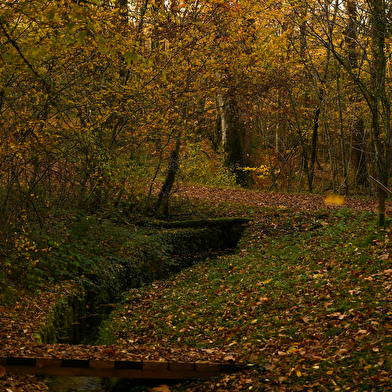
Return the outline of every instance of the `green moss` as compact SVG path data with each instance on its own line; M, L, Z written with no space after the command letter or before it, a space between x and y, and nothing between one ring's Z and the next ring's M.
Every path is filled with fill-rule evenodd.
M68 293L63 294L52 308L41 325L35 336L39 342L44 344L55 343L59 340L57 339L64 334L69 326L80 316L84 314L86 305L85 300L85 289L81 286L76 286L74 290Z

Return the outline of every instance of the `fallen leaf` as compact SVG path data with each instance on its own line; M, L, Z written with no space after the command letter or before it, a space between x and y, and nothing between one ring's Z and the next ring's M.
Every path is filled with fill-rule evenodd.
M300 370L301 368L301 364L297 364L294 369L294 371L297 376L297 377L301 377L302 374Z
M380 381L381 377L381 374L377 374L376 376L372 376L371 378L372 380L377 382Z
M3 377L6 373L6 372L5 368L4 368L0 366L0 377Z
M105 349L101 352L105 355L110 356L114 356L115 354L115 350L110 348L106 348L108 349Z
M170 392L170 388L166 385L164 384L157 387L154 387L149 390L151 392Z
M268 371L272 370L274 367L274 365L269 363L267 363L264 365L264 369Z

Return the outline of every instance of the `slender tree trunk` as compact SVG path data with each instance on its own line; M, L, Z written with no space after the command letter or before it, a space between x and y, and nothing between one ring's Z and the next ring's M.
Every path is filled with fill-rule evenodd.
M175 180L179 167L179 157L181 137L181 131L177 136L175 148L170 154L167 175L165 180L159 193L155 208L156 212L159 213L161 207L165 215L168 215L169 209L169 199L171 191L175 182Z
M340 78L340 74L339 71L336 77L337 85L337 98L338 102L339 120L339 131L341 150L342 159L343 177L343 181L341 186L343 186L345 190L345 195L348 196L349 194L349 185L348 172L347 155L345 141L345 137L343 121L343 112L341 99Z
M355 173L355 184L358 186L368 186L368 181L367 160L365 152L365 138L364 119L354 111L354 118L352 130L352 135L353 149L352 153ZM347 25L344 34L344 39L345 47L348 52L348 62L351 72L357 72L359 59L358 37L357 30L358 23L357 8L356 2L352 0L346 1ZM351 101L354 105L358 105L362 101L360 92L357 87L353 86L353 92Z
M317 155L317 149L318 133L320 117L320 106L318 106L315 111L313 121L312 146L311 144L310 173L309 179L310 183L309 186L310 192L312 192L314 183L315 168Z

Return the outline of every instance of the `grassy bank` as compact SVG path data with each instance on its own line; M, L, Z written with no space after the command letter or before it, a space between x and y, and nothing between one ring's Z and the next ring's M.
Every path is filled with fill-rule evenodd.
M172 279L129 291L123 304L104 327L101 336L102 342L154 347L157 351L162 346L189 346L212 351L216 348L231 348L233 359L254 364L254 369L208 382L183 384L171 389L192 391L219 390L346 390L367 391L391 388L392 342L392 313L390 309L392 277L391 260L391 231L378 231L374 214L354 212L344 208L336 211L298 212L286 209L254 209L254 223L243 239L237 254L203 262L182 272Z

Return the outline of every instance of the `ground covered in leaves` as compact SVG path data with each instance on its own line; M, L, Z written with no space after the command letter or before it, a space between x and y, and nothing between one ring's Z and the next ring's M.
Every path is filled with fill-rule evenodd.
M385 390L391 388L392 342L392 316L391 307L392 267L391 230L378 230L376 214L369 212L375 205L370 201L353 200L352 209L345 206L326 206L320 196L281 196L270 204L266 194L254 193L244 209L244 192L238 192L241 204L235 205L237 214L251 213L254 220L235 255L224 256L214 260L208 260L182 272L170 280L155 283L142 289L131 290L104 333L107 339L117 338L112 343L123 344L136 343L156 349L163 347L197 347L205 350L230 349L233 359L255 365L253 369L208 382L182 384L169 387L173 390L199 391L268 390L286 391L310 390ZM210 191L210 199L219 204L227 199L227 191ZM193 195L192 189L187 189L188 195Z
M142 355L146 358L164 358L192 353L192 359L214 359L252 364L250 369L206 382L190 382L167 387L171 391L219 391L254 390L294 391L303 390L350 391L380 391L392 388L392 306L392 233L389 228L380 231L377 226L376 204L374 200L346 199L344 205L326 205L322 196L290 195L195 187L178 188L178 203L187 204L216 216L250 216L253 220L242 240L236 253L201 262L168 280L153 283L126 293L124 301L102 329L101 340L105 347L81 347L71 349L82 358L113 356ZM53 303L53 296L41 293L32 301L22 300L11 309L2 309L2 353L45 356L50 355L66 357L71 351L67 346L31 344L35 341L34 333ZM0 389L9 392L46 390L46 386L39 378L5 375L0 380ZM207 200L195 202L194 198ZM134 387L135 392L144 388Z

